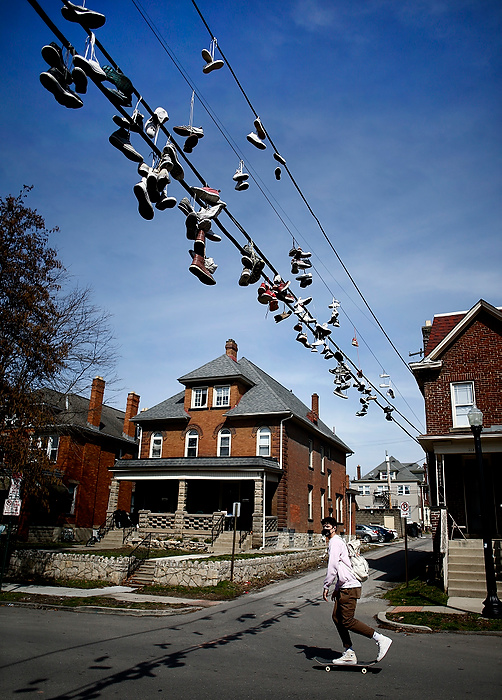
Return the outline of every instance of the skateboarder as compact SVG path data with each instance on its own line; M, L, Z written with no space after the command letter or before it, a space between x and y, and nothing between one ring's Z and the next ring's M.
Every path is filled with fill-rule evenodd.
M341 537L336 534L337 521L331 517L322 518L321 523L323 527L322 533L328 540L328 551L329 555L327 571L324 582L323 599L328 602L329 588L335 582L334 592L331 597L334 602L332 617L334 623L340 636L345 650L341 657L333 660L333 664L357 664L357 658L352 646L350 633L353 632L375 640L378 646L377 662L384 658L392 642L390 638L377 632L372 628L354 617L357 601L361 596L361 583L356 579L352 569L346 544Z

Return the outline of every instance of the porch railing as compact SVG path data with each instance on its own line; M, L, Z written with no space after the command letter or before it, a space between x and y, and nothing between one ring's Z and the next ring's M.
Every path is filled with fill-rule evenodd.
M213 520L213 524L211 532L211 545L213 545L215 541L223 531L225 526L225 519L226 517L224 513L218 518Z

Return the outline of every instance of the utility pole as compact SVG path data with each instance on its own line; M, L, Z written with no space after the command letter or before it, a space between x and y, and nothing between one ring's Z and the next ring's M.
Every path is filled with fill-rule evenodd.
M386 457L387 475L388 497L388 506L390 510L392 508L391 493L391 486L390 465L390 461L388 456L388 452L386 450Z

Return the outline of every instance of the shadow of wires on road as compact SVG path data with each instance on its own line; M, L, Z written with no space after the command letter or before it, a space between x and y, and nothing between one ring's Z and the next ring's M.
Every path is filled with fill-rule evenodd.
M307 599L301 604L291 607L254 625L230 634L177 651L163 655L148 661L140 662L129 668L110 675L101 679L57 695L50 696L50 700L88 700L101 697L106 692L106 697L110 697L108 690L127 682L139 680L148 677L156 677L155 670L163 668L173 669L184 667L190 654L205 649L213 649L240 641L250 635L254 636L288 618L295 618L301 613L302 609L318 601ZM23 688L16 689L15 693L34 692L33 682L25 681ZM162 650L166 650L173 645L169 642L153 645ZM254 616L242 615L237 621L246 622ZM208 615L200 620L210 620L212 616ZM165 630L177 629L170 627ZM156 628L155 632L163 631ZM39 692L45 692L40 687ZM26 686L30 686L28 691Z

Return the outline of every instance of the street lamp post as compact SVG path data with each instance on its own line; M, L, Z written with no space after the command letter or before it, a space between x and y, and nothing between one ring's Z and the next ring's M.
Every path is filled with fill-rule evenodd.
M486 487L481 442L483 414L474 404L468 413L468 419L474 438L476 459L480 494L482 529L485 572L487 596L483 603L484 607L482 611L483 617L502 619L502 604L497 595L497 590L493 555L491 525L491 512Z

